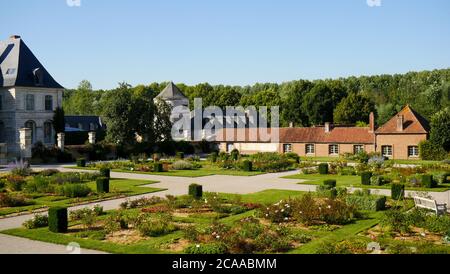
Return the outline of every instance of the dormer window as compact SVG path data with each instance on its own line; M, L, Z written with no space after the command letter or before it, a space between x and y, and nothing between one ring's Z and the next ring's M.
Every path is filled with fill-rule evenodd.
M42 69L41 68L37 68L33 70L33 74L36 87L37 86L43 86L44 82L44 73Z

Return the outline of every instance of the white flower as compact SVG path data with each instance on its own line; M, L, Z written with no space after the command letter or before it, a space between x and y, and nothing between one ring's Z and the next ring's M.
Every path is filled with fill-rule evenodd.
M283 209L281 210L282 214L285 210Z
M287 217L284 218L285 222L286 221L290 219Z
M216 239L220 239L220 236L218 235L217 234Z
M303 214L303 212L301 211L298 213Z
M196 245L196 248L200 248L200 245Z
M266 217L269 217L269 214L266 214Z

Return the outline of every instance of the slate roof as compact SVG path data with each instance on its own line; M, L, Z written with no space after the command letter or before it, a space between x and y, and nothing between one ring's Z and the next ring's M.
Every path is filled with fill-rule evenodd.
M312 127L308 128L279 128L279 137L280 143L326 143L349 144L373 144L375 139L374 133L370 133L370 129L367 127L362 128L358 127L333 127L329 133L325 132L325 127ZM250 140L250 130L256 130L254 129L239 129L234 132L235 139L239 142L237 138L239 130L241 135L243 130L245 130L245 142L262 142L259 135L257 140ZM234 130L232 129L225 129L218 132L216 141L221 142L225 142L226 134L228 130ZM271 132L269 128L268 132Z
M11 87L15 86L28 87L33 87L52 88L63 89L63 87L57 82L53 78L39 61L28 47L19 36L11 36L8 40L0 41L0 87Z
M71 128L78 128L78 129L88 131L90 130L90 125L92 124L96 125L98 129L105 129L106 127L104 123L103 125L102 119L98 116L65 116L65 124L69 126ZM79 127L79 125L83 125L81 129Z
M167 86L156 98L158 98L166 100L177 100L188 99L181 91L173 82L170 82Z
M428 121L422 116L414 110L408 105L406 107L390 120L376 131L376 134L428 134L430 130L430 126ZM397 121L399 115L404 117L403 131L397 131Z

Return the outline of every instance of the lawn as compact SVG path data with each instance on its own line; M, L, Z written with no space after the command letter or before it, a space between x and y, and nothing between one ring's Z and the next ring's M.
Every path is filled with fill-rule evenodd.
M158 192L166 189L162 189L147 187L143 187L157 182L151 181L144 181L124 179L110 179L110 193L90 196L83 198L69 198L62 196L37 195L39 194L30 195L34 204L26 206L9 208L0 208L0 216L4 216L17 213L56 206L73 206L90 202L94 202L116 198L123 197L134 196L149 193ZM96 182L90 182L86 184L92 189L94 193L96 190Z
M113 169L112 172L141 174L163 176L167 176L180 177L193 178L209 176L217 175L236 176L254 176L264 174L264 172L253 171L251 172L235 170L231 170L223 169L217 167L205 166L201 167L203 168L192 170L172 170L165 172L146 172L134 171L119 169ZM65 167L69 169L84 170L98 170L95 168L83 167L79 167L71 166L72 167Z
M363 185L361 183L361 176L341 175L336 175L306 174L296 174L298 175L293 175L281 177L287 179L292 179L305 180L304 182L300 182L299 184L312 185L321 185L324 180L336 180L338 187L352 187L359 188L382 189L391 189L391 185L389 184L383 186ZM406 190L421 191L444 192L450 189L450 184L442 184L434 188L422 188L406 187Z

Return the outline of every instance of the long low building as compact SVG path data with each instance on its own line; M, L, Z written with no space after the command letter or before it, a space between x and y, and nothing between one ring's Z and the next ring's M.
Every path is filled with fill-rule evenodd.
M278 140L272 141L263 141L257 129L227 129L217 132L216 139L221 151L228 152L237 148L242 154L252 154L260 152L273 152L286 153L293 152L305 157L338 157L343 154L348 153L356 154L361 151L372 152L378 152L391 159L419 159L419 143L428 139L430 128L428 121L407 105L405 108L384 125L376 129L374 115L370 115L369 127L340 126L327 123L323 126L305 128L278 128ZM271 135L272 131L268 129L266 134Z

